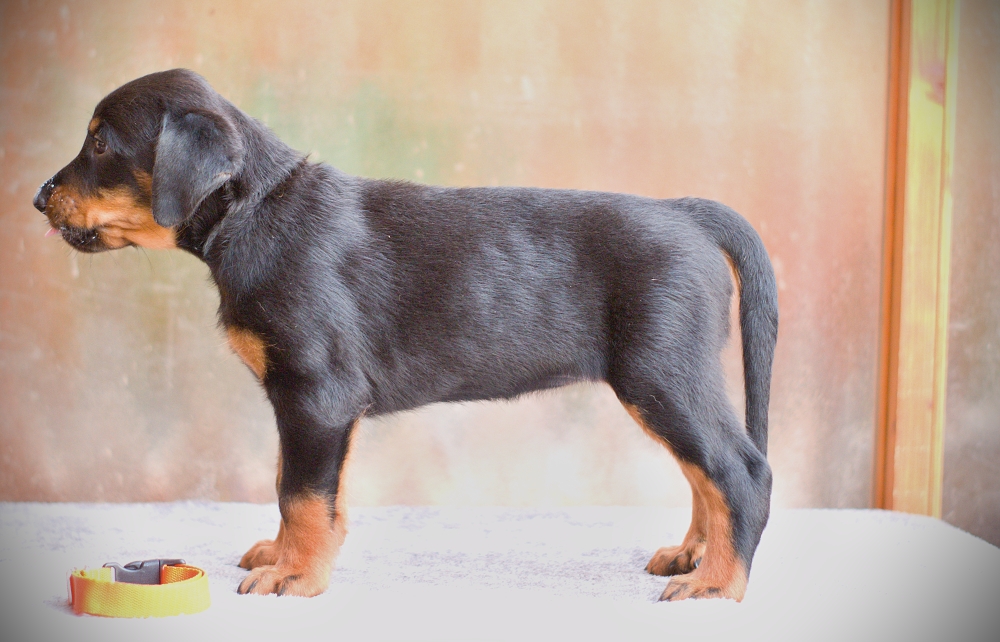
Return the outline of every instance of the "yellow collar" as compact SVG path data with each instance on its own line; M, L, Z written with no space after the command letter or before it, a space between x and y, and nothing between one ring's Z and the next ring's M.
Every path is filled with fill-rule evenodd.
M75 613L127 618L160 617L201 612L209 607L210 600L207 576L202 569L186 564L181 560L147 560L126 564L124 568L115 564L96 569L74 570L70 576L70 602Z

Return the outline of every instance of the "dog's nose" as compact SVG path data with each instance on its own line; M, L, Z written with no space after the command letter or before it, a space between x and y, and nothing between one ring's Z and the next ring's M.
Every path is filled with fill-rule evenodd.
M36 193L33 200L33 204L35 208L44 213L49 199L53 190L53 180L51 177L41 185Z

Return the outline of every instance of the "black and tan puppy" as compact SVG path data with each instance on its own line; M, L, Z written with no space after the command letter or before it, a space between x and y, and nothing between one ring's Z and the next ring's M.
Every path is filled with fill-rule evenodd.
M238 588L241 593L313 595L323 592L347 530L338 487L351 435L360 417L395 412L435 402L506 398L579 380L606 381L639 425L674 454L693 489L693 521L681 545L656 551L646 569L656 575L673 575L661 598L743 597L753 556L769 514L771 473L765 456L770 375L777 328L777 296L772 268L760 239L745 219L719 203L695 199L663 200L596 192L509 188L453 189L355 177L307 160L214 91L201 77L187 70L175 70L144 76L110 93L96 108L80 155L41 187L33 202L68 243L84 253L134 246L184 249L205 261L220 292L219 316L233 349L259 378L274 408L280 439L278 489L281 523L276 540L256 543L239 563L251 571ZM746 397L746 431L726 399L720 356L727 337L732 283L727 257L738 275Z

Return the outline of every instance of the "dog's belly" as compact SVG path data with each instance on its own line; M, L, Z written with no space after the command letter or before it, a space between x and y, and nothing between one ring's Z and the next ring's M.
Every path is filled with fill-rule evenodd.
M607 366L606 343L603 331L595 320L573 319L570 315L542 320L534 314L519 313L494 316L495 310L459 311L448 322L427 327L414 323L408 324L405 338L393 348L382 353L389 356L380 362L378 375L369 378L375 383L374 404L375 412L391 412L436 402L510 398L532 391L556 387L582 380L598 380L604 378Z

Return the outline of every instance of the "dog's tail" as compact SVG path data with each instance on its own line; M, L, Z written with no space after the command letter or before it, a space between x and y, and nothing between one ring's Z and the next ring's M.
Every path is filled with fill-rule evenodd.
M768 432L768 413L771 373L778 326L777 286L771 263L760 237L747 220L731 209L717 202L700 199L682 199L679 203L730 258L736 270L740 294L739 316L742 339L743 366L746 404L746 428L749 436L762 454L766 455Z

